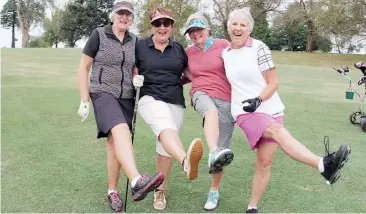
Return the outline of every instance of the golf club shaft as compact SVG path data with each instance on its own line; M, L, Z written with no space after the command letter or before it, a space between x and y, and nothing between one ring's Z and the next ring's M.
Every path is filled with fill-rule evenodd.
M135 103L133 115L132 124L132 129L131 134L132 146L134 142L135 127L136 125L136 118L138 106L138 104L140 96L140 87L137 87L136 92ZM127 210L127 202L128 192L129 180L127 176L126 188L125 195L124 212L128 211Z

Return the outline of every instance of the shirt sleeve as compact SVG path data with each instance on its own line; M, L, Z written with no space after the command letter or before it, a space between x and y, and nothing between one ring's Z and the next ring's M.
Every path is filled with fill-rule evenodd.
M138 46L139 41L137 41L135 45L135 65L137 68L138 70L140 66L139 59L138 50L139 44Z
M188 66L188 57L186 53L186 51L182 45L181 48L183 54L183 58L184 68L187 68Z
M90 36L87 41L87 42L84 47L83 52L85 54L89 56L90 57L94 58L96 55L99 49L99 43L100 43L99 39L99 35L97 31L98 30L93 30L92 34Z
M271 69L275 68L271 53L271 51L267 45L263 43L259 45L257 52L258 65L260 70L262 74Z

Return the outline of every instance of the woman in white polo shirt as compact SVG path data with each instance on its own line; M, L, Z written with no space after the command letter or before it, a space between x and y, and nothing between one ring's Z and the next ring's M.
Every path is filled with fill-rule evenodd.
M315 155L302 144L294 138L284 126L284 106L277 92L278 88L278 81L270 49L260 40L253 39L250 35L253 29L254 21L251 15L249 8L245 8L232 11L227 24L229 34L232 40L231 46L225 49L222 54L225 66L226 74L232 88L232 100L231 109L232 115L238 125L246 135L250 144L252 150L257 149L256 168L252 185L252 193L251 200L248 206L247 213L258 213L257 206L269 182L271 163L278 146L291 158L318 169L323 177L327 180L329 185L335 183L340 175L340 171L346 161L351 150L348 144L342 145L337 152L329 153L329 143L325 140L326 152L326 156L322 157Z

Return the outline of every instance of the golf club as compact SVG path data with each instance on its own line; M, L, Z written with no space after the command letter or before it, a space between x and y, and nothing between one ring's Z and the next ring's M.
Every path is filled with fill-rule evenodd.
M132 125L131 137L132 139L132 146L134 142L134 137L136 122L136 118L138 106L138 104L140 96L140 87L137 87L136 91L135 102L134 110L133 114ZM127 208L127 202L128 192L129 180L127 177L126 188L125 195L124 212L126 212Z

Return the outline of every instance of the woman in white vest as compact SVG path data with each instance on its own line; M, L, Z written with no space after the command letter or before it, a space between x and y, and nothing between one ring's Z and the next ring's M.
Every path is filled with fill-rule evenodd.
M277 92L278 88L278 80L270 49L262 41L254 39L250 36L253 29L254 21L250 12L249 8L233 10L229 16L227 25L228 31L232 41L231 46L225 49L222 54L225 66L226 74L232 88L232 98L231 111L233 118L246 135L250 144L252 150L257 149L256 167L252 184L252 194L246 213L258 213L257 206L269 182L271 163L278 146L288 155L293 159L301 162L319 170L322 176L326 179L328 184L332 184L337 181L340 175L340 171L346 161L351 150L348 144L341 145L338 151L333 153L329 153L329 143L325 140L326 151L326 155L321 157L314 154L291 135L289 131L284 127L284 106Z

